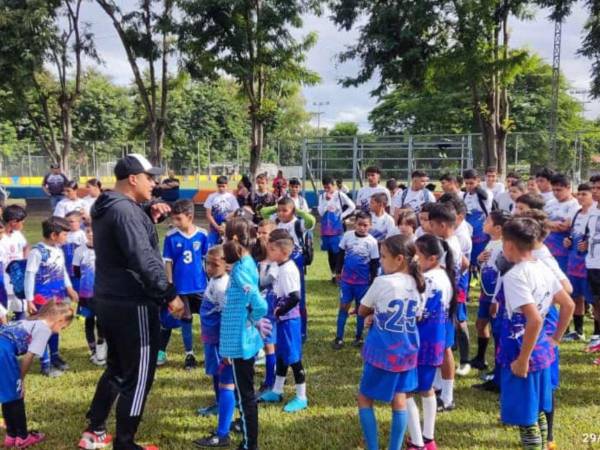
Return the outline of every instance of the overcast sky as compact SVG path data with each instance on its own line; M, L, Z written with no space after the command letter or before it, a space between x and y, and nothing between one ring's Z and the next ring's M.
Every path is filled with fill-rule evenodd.
M337 81L346 75L354 75L358 69L358 64L352 63L340 64L336 62L336 55L357 38L357 31L344 32L338 31L328 18L310 16L305 19L304 32L316 31L319 36L318 44L308 54L308 67L321 75L322 81L318 86L310 87L304 89L308 109L315 112L321 109L321 126L330 126L339 121L357 121L363 131L369 130L368 113L376 104L369 94L375 83L366 84L358 88L342 88ZM100 54L105 63L101 71L110 75L116 83L127 84L131 79L131 71L117 37L110 23L101 10L94 4L87 4L84 20L91 22ZM575 89L589 90L591 64L587 59L577 56L576 52L580 45L587 12L578 4L563 25L563 31L561 69ZM510 24L512 32L512 47L527 47L539 54L551 65L552 59L554 25L547 20L547 11L538 10L534 21L520 22L513 18ZM594 101L585 104L586 117L595 118L600 115L600 101ZM580 94L580 100L591 101ZM313 104L329 102L321 107Z

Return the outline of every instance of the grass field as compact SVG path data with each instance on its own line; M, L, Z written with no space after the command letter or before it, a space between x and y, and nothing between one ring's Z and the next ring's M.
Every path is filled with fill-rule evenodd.
M355 396L362 368L362 362L357 350L349 346L338 352L331 351L329 344L334 332L338 296L337 289L330 283L326 259L323 253L317 252L316 259L309 271L307 286L309 311L309 339L305 348L304 364L307 371L309 409L294 415L283 414L280 406L260 407L260 444L262 449L309 449L346 450L363 448L358 422ZM48 440L39 449L58 450L74 448L85 425L85 414L102 370L89 363L83 331L83 320L76 320L62 337L62 353L73 369L58 379L48 379L39 375L39 367L35 364L26 380L26 402L31 428L47 432ZM192 439L210 433L216 425L216 419L195 417L195 408L212 403L212 390L209 378L199 369L189 372L182 370L183 354L180 335L177 331L172 338L167 366L159 369L138 434L140 442L156 443L164 450L192 449ZM562 384L558 392L558 406L555 429L559 449L577 449L600 448L600 443L589 444L584 441L590 435L600 438L600 368L591 365L591 357L582 352L583 344L571 343L562 347ZM438 415L436 438L440 449L479 449L484 450L518 448L518 430L499 425L498 401L495 395L474 390L470 386L478 381L476 371L466 378L457 380L455 396L458 410ZM382 447L387 444L390 417L389 407L381 405L377 410ZM29 218L26 229L27 239L32 243L39 240L39 218ZM286 399L294 395L291 374L286 389ZM195 338L196 354L202 354L199 340ZM257 382L263 378L263 367L258 367ZM349 319L347 331L351 336L354 321ZM475 316L475 303L471 302L471 317ZM109 429L114 432L114 420L110 420Z

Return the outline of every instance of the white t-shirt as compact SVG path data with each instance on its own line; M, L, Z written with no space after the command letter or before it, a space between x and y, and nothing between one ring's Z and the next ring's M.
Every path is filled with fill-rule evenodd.
M320 216L324 216L326 212L330 212L337 216L341 216L344 219L349 216L355 211L356 207L354 203L345 193L339 191L335 191L330 199L327 199L325 193L319 194L318 211ZM346 206L345 210L342 209Z
M397 209L401 209L401 202L403 191L403 189L398 189L394 195L393 196L391 202L390 213L393 217L395 215L394 214Z
M278 266L275 280L273 284L273 292L278 299L285 298L294 292L300 293L301 287L300 275L297 267L291 259Z
M461 252L466 258L470 260L472 251L472 239L473 229L471 225L464 219L459 226L455 230L455 234L460 244Z
M229 275L226 273L221 276L222 277L216 278L214 277L209 280L207 287L204 294L204 300L207 300L215 305L217 311L221 312L225 304L226 298L226 292L228 287L229 281Z
M547 202L544 207L544 211L548 214L548 219L552 221L558 221L563 222L566 220L571 220L580 208L578 201L574 197L566 201L560 203L557 199L553 199Z
M378 242L382 242L384 240L388 237L393 235L398 234L398 230L395 225L394 220L389 214L385 213L380 216L377 216L373 213L371 213L371 218L372 224L371 228L369 232Z
M508 191L506 191L501 193L497 195L496 201L498 205L498 209L511 213L514 213L514 203Z
M73 211L78 211L82 213L87 213L87 203L82 199L78 198L74 200L67 199L65 198L59 202L56 206L53 214L55 216L64 218L69 213Z
M296 249L301 249L301 243L298 235L296 231L296 227L295 223L300 220L301 226L300 228L303 234L306 230L306 228L303 220L295 216L290 222L283 222L279 221L277 224L277 229L282 229L287 231L293 239ZM271 219L275 221L277 217L275 214Z
M551 190L547 192L540 192L540 194L544 200L546 204L550 201L555 199L554 195L552 190Z
M15 323L20 327L28 332L31 336L31 341L29 344L27 351L39 357L41 357L46 349L48 341L53 332L44 320L22 320Z
M97 199L97 197L93 197L88 195L82 199L84 201L85 205L85 212L88 216L89 215L92 207Z
M493 199L496 199L498 195L504 192L505 192L505 187L503 183L497 182L490 188L486 183L482 186L486 189L492 192L493 196Z
M24 259L24 250L27 246L27 241L24 236L20 231L14 231L10 234L6 234L0 241L0 245L2 248L4 254L6 255L7 263L17 260Z
M365 186L360 188L357 194L356 201L356 207L363 211L368 212L370 211L370 202L372 195L378 193L382 193L386 194L387 200L387 205L391 207L391 199L389 191L385 187L381 186L369 187L371 186Z
M398 272L391 274L381 275L376 278L367 292L363 297L360 303L364 306L375 310L375 316L379 312L387 313L391 301L399 299L420 299L420 303L417 311L422 310L423 299L417 288L416 283L413 277L405 273Z
M521 312L521 307L530 304L535 304L542 317L545 317L552 303L554 297L562 288L561 284L551 272L547 270L547 266L542 261L526 261L517 264L503 276L503 283L508 317L510 318L514 312Z
M425 291L423 295L423 308L425 308L427 300L433 297L435 291L441 292L441 302L445 311L449 309L453 294L453 290L451 282L445 270L440 267L437 267L424 273L425 285ZM418 316L422 316L422 311L420 311Z
M239 209L239 205L236 198L233 194L229 192L222 193L216 192L212 192L207 198L204 204L205 209L210 210L214 217L216 213L220 215L222 214L224 218L231 213L232 213Z
M600 269L600 209L596 208L590 209L590 216L588 224L589 231L588 244L588 252L586 256L586 268L591 269Z
M484 211L481 206L477 193L472 193L466 192L463 197L465 204L466 204L468 213L472 213L474 211L480 211L489 214L492 210L492 208L494 197L492 192L484 188L482 188L486 191L487 199L483 202L485 206L486 210Z
M289 198L293 200L296 209L308 212L310 211L310 209L307 202L305 198L301 196L295 197L295 198L290 196Z
M81 267L82 266L95 267L96 254L93 248L89 248L86 244L81 245L75 249L73 257L73 266Z
M550 271L558 281L564 281L568 279L565 273L561 270L559 265L555 258L548 249L546 245L542 245L540 248L536 249L532 252L532 256L537 260L543 263Z
M433 193L427 189L422 189L418 191L414 191L409 186L403 193L398 204L397 208L409 208L413 210L417 215L421 208L424 203L431 203L436 201Z
M85 246L87 242L86 234L82 229L75 231L69 231L67 234L67 243L73 243L77 245L78 246Z
M462 252L460 242L457 236L455 235L445 239L448 245L453 257L455 265L456 273L459 274L461 273L462 259ZM445 266L445 257L440 262L443 268Z

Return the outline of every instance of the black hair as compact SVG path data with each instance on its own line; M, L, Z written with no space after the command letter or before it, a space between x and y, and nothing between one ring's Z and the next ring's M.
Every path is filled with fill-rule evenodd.
M552 169L544 167L536 172L535 175L536 178L544 178L550 181L555 173Z
M528 193L522 195L517 198L515 203L521 203L527 205L531 209L543 210L545 204L545 200L541 195Z
M261 173L257 175L256 178L257 182L259 180L268 180L268 178L267 173Z
M27 216L26 210L21 205L12 204L5 207L2 213L2 219L7 223L14 220L19 221L23 221Z
M70 231L70 226L66 219L61 217L53 216L42 222L42 233L43 237L47 239L50 238L53 233L57 233L66 232Z
M542 229L538 221L528 217L516 217L509 220L503 227L503 233L502 231L503 240L512 242L522 251L530 251L534 249L536 244L541 238Z
M225 260L228 264L232 264L240 260L244 251L250 251L254 245L256 240L256 228L251 221L240 217L236 217L226 222L226 226L225 233L226 241L223 245L223 249Z
M216 179L216 183L217 185L228 184L228 180L227 176L221 175Z
M102 189L102 185L101 181L96 178L92 178L86 181L86 185L96 187L99 189Z
M259 262L263 261L267 259L267 243L268 239L262 238L257 238L251 250L251 255L255 261Z
M504 226L504 225L512 216L507 211L501 210L494 210L489 213L489 216L494 226Z
M300 180L298 178L294 177L289 180L288 185L295 185L300 186L301 184Z
M172 215L183 214L188 215L193 217L195 212L195 207L193 201L189 199L179 199L173 204L171 213Z
M479 178L479 176L478 172L474 169L468 169L464 171L463 172L463 179L474 179Z
M411 238L403 235L395 235L385 239L381 245L386 248L393 257L403 256L408 266L409 273L413 278L417 286L417 290L422 294L425 290L425 281L423 275L419 269L419 267L415 257L416 253L416 247Z
M335 184L333 177L332 177L328 175L324 175L322 179L322 183L323 185L330 184L332 185Z
M411 177L412 178L419 178L426 177L428 176L426 172L421 170L416 170L412 172Z
M460 198L457 194L453 193L445 193L439 198L438 202L441 204L449 204L453 207L457 214L465 216L468 211L467 207L463 199Z
M395 178L391 178L386 181L386 188L391 192L397 189L398 185L397 181Z
M78 210L74 210L69 212L65 215L65 218L67 218L71 217L76 216L80 218L84 215Z
M415 230L419 227L417 216L413 210L409 208L405 208L398 211L397 227L404 223L410 226Z
M446 241L431 234L424 234L416 240L415 244L419 251L426 256L436 256L440 262L443 257L444 259L444 268L452 287L452 296L449 309L449 315L452 317L457 305L458 296L456 282L457 277L454 256Z
M578 185L578 192L585 191L592 191L592 185L589 183L583 183Z
M64 188L66 189L70 189L77 190L78 188L78 184L75 180L71 180L66 183Z
M387 206L388 202L388 196L383 192L377 192L371 196L371 200L376 202L385 206Z
M294 246L294 242L292 237L289 232L283 229L276 229L271 232L268 242L289 250L291 252Z
M512 171L514 172L508 172L506 176L506 178L513 178L517 180L519 180L521 179L521 175L519 173Z
M457 183L457 178L455 175L447 173L444 173L440 178L440 182L445 181L456 183Z
M356 221L361 220L368 220L370 223L372 220L371 215L364 211L359 211L354 214L355 218Z
M591 184L592 183L600 182L600 174L595 174L597 175L592 175L589 180Z
M433 183L429 183L425 186L425 190L426 189L432 192L432 193L435 192L436 188L436 185Z
M290 197L286 196L281 198L277 201L277 206L292 206L294 209L295 211L295 204L293 200Z
M558 173L554 175L553 175L550 181L550 182L552 186L569 187L571 186L571 181L569 177L563 174L559 173Z
M375 173L376 174L381 174L381 171L379 167L374 166L370 166L365 169L365 174Z
M549 224L548 215L542 210L534 209L526 211L516 217L522 218L526 218L535 221L539 226L539 235L538 239L540 242L544 240L548 236L549 232Z
M485 171L486 176L489 173L497 173L497 168L492 166L488 166Z
M252 185L252 183L249 176L246 174L244 174L241 179L240 181L245 188L249 190L251 189Z
M429 211L429 221L441 223L445 223L452 226L456 225L456 212L453 204L448 202L449 203L436 203L434 207Z
M421 207L419 211L419 213L429 213L436 203L432 202L427 202L429 203L424 203Z

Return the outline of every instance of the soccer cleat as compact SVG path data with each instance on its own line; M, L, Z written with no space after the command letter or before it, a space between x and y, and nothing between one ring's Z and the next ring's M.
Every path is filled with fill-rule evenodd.
M302 410L307 408L308 406L308 400L306 399L302 399L296 396L296 397L286 404L284 408L284 412L290 413L294 413Z
M212 405L207 407L199 408L197 410L197 415L203 417L213 416L217 416L218 414L219 408L218 404L214 404Z
M438 397L437 400L437 412L442 412L451 411L457 408L454 402L451 403L447 405L444 404L440 397Z
M363 344L363 339L361 338L354 338L356 339L352 342L352 346L356 348L362 348Z
M418 446L413 444L409 439L407 443L407 445L406 450L422 450L426 448L423 446Z
M184 369L187 370L192 370L198 366L195 356L192 354L187 354L185 360L184 365Z
M79 442L78 448L86 450L93 450L102 449L107 447L111 444L112 440L112 436L104 432L84 431Z
M434 439L431 440L425 442L424 450L437 450L437 445Z
M26 438L22 438L18 437L15 440L14 447L18 449L27 448L38 444L45 440L45 435L42 433L34 431L30 431Z
M477 359L479 358L473 358L469 363L472 368L482 371L484 371L488 369L488 364L483 360Z
M463 363L465 364L461 364L457 370L456 368L456 375L462 376L466 376L470 373L471 369L471 367L469 363Z
M207 437L198 439L192 442L198 447L203 448L226 448L230 446L231 442L229 436L221 437L214 433Z
M344 344L343 340L337 338L333 340L331 344L332 349L337 350L339 350L343 348Z
M584 334L580 334L575 331L574 331L570 333L569 333L563 337L562 341L565 342L581 341L585 341L585 336Z
M60 370L53 367L47 366L43 366L41 369L41 374L44 376L51 378L56 378L61 376L65 373L64 372Z
M166 352L161 350L161 351L158 352L157 362L157 366L163 366L167 361L167 356Z
M98 366L102 366L106 365L106 360L100 360L96 352L90 356L90 362L95 365Z
M233 420L230 425L230 431L233 432L238 433L242 433L243 431L243 424L241 418L236 418L238 419Z
M15 446L16 442L16 437L13 437L6 435L3 443L4 448L11 448Z
M64 372L68 370L69 366L59 354L58 354L51 356L51 365L57 369Z
M276 393L271 390L265 392L258 398L257 402L260 403L277 403L281 402L283 398L282 394L280 394Z
M471 386L475 389L491 392L499 393L501 391L500 390L496 383L492 380L489 380L482 383L473 385Z
M101 344L97 344L96 351L96 355L99 362L103 362L104 363L106 362L107 354L107 344L108 343L104 342Z

